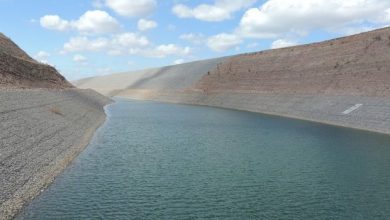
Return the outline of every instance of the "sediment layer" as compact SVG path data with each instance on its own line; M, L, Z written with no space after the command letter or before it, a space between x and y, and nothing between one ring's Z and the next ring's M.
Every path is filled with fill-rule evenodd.
M0 184L0 219L11 219L27 202L31 200L50 184L53 180L84 148L88 143L94 132L105 120L104 106L112 101L111 100L91 90L81 90L77 89L57 90L32 89L22 90L18 89L12 90L3 88L0 92Z

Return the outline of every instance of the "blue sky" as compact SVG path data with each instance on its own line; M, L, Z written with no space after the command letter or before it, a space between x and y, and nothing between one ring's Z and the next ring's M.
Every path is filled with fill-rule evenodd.
M196 60L315 42L384 27L390 25L390 0L234 0L206 0L202 1L176 0L66 0L0 0L0 31L11 38L21 47L37 60L53 65L66 77L71 80L97 75L168 65Z

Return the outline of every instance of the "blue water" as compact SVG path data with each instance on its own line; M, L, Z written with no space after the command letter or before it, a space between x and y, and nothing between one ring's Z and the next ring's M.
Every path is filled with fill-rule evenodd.
M119 101L107 108L108 120L97 132L91 143L69 168L58 177L55 182L27 207L17 219L224 219L390 219L390 136L365 132L308 122L245 112L214 108L135 101Z

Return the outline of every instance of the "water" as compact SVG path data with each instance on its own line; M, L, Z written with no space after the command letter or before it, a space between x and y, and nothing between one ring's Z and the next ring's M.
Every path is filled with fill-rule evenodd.
M54 183L27 207L17 219L208 219L388 219L390 214L390 136L371 133L301 121L244 112L214 108L133 101L118 101L107 109L109 117L105 124L99 129L90 145Z

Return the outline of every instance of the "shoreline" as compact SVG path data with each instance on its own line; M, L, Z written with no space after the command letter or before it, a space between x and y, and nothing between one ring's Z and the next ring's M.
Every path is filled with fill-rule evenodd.
M342 128L355 130L357 131L366 132L384 135L390 135L390 129L386 130L376 129L371 129L354 126L350 126L336 123L328 122L330 121L319 120L302 117L286 114L281 114L273 112L259 111L250 110L242 108L243 109L222 106L215 104L216 105L201 103L184 102L176 101L164 101L156 99L147 99L131 97L121 96L116 96L113 98L118 98L126 100L148 101L164 103L176 104L183 105L202 106L207 107L224 109L236 111L240 111L258 114L262 115L282 118L302 121L314 123Z
M37 105L30 108L17 109L14 111L25 111L19 114L25 119L36 117L31 123L35 125L38 119L38 124L53 123L42 132L47 136L42 136L41 141L36 141L37 137L31 136L27 134L25 138L18 141L11 147L5 143L7 141L0 142L0 151L4 151L5 155L4 163L2 160L3 169L8 169L8 174L0 174L6 182L4 188L0 194L0 220L12 219L18 215L28 203L34 199L50 185L60 173L62 173L73 161L89 144L97 130L103 125L107 117L103 107L109 104L113 101L91 90L85 90L71 89L69 90L26 90L0 91L0 101L6 92L11 93L11 97L16 96L22 100L31 93L36 93L41 96L39 101L43 102L42 98L49 97L54 99L65 98L62 102L54 104L63 112L57 113L61 115L54 114L53 119L42 117L41 111L48 111L47 109L50 104ZM28 130L28 126L17 122L18 128L22 130ZM0 116L11 114L10 111L0 111ZM59 128L54 132L51 131L56 124ZM2 136L7 136L7 133L0 133L0 141ZM31 144L31 148L36 148L35 151L28 152ZM8 136L14 132L10 130ZM31 137L31 141L24 141ZM20 148L18 153L15 148ZM17 105L23 106L23 100L22 103ZM43 129L40 126L37 130ZM23 149L27 146L26 152ZM26 168L26 172L22 171Z

